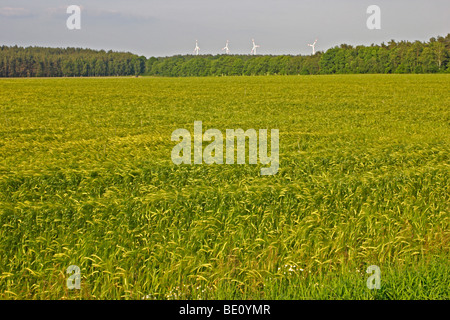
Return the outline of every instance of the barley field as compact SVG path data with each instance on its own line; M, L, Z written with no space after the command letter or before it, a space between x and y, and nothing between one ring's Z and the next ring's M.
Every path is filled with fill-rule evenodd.
M326 76L282 76L183 78L94 78L0 79L0 299L449 299L450 276L449 251L450 229L450 75L332 75ZM177 142L171 141L171 133L181 127L193 132L194 121L203 121L203 129L280 129L280 168L275 176L260 176L261 164L207 165L174 165L170 153ZM77 264L81 271L81 289L67 289L67 267ZM369 265L378 265L381 271L381 288L370 290L366 284Z

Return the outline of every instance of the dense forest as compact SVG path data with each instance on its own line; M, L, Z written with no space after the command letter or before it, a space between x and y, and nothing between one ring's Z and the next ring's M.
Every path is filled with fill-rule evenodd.
M445 37L432 38L427 42L390 41L386 44L366 46L353 46L344 44L313 55L302 56L286 55L179 55L170 57L148 58L128 53L97 51L88 49L72 48L12 47L0 46L0 77L16 77L111 76L148 75L156 76L183 77L189 76L254 75L281 74L286 75L332 74L393 73L450 73L450 33Z
M68 48L64 49L58 48L29 47L25 48L15 46L13 47L2 46L0 49L0 77L60 77L65 76L69 77L76 76L118 76L143 74L145 71L145 64L147 59L143 56L139 57L133 54L128 53L97 51L89 49L73 48Z

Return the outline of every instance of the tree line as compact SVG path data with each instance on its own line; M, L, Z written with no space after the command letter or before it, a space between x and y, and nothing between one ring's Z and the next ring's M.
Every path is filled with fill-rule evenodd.
M145 73L145 65L147 58L129 53L107 51L109 52L77 48L58 48L30 47L24 48L16 46L11 47L5 46L0 46L0 77L65 77L83 76L87 77L92 76L116 76L137 75Z
M179 55L168 57L154 57L148 58L129 53L73 48L12 47L0 46L0 77L26 77L119 76L142 75L173 77L208 76L263 75L277 74L284 75L391 73L450 73L450 33L445 37L432 38L426 42L391 41L386 44L366 46L353 46L344 44L313 55L191 55Z

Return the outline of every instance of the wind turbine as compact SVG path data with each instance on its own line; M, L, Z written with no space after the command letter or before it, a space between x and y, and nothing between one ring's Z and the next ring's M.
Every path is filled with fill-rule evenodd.
M308 46L312 47L313 53L314 56L315 52L315 46L317 42L317 38L313 44L308 44Z
M252 39L253 47L251 51L251 54L256 55L256 48L261 47L258 45L256 45L254 39Z
M198 46L198 42L196 39L196 46L193 52L197 55L199 55L199 52L200 48Z
M226 54L229 54L230 52L230 51L228 47L229 42L227 39L226 45L223 49L222 47L222 50L225 50Z

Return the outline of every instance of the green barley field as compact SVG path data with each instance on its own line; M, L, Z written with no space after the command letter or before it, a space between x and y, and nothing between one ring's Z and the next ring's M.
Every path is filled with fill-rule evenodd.
M107 78L1 79L0 87L0 299L430 299L449 299L450 275L449 251L450 231L450 75L345 75L341 76L283 76L192 78ZM260 176L261 164L207 165L174 165L170 153L177 143L171 140L172 132L181 127L193 132L194 121L203 121L203 129L280 129L280 168L275 176ZM67 289L67 267L77 264L81 271L81 289ZM366 284L370 264L381 268L381 289L369 290Z

